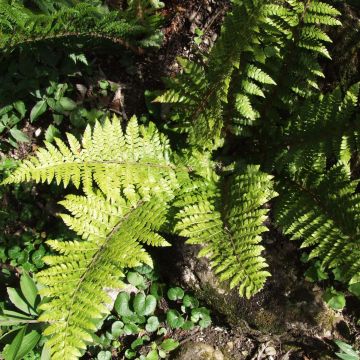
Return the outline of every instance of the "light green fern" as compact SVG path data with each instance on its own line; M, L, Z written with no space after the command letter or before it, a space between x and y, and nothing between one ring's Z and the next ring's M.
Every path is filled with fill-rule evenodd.
M250 165L237 173L225 184L223 190L216 182L198 181L186 187L175 203L176 206L181 208L177 216L178 220L174 229L181 235L188 238L188 243L203 245L198 256L209 256L213 268L221 280L229 280L231 289L238 286L240 296L250 297L262 289L267 278L271 274L266 270L267 264L261 254L264 249L261 243L261 234L268 229L263 225L267 218L268 209L262 206L277 194L272 190L271 176L260 171L258 166Z

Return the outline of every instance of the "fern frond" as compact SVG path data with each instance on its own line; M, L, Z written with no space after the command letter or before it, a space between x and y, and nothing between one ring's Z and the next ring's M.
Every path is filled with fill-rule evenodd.
M359 145L358 136L360 129L360 124L355 117L358 107L360 92L360 84L354 84L343 97L340 89L336 89L332 92L314 99L310 99L300 106L289 120L289 124L285 128L282 138L283 143L277 139L273 139L284 149L277 154L277 165L279 169L292 163L297 169L302 167L310 153L319 158L324 157L338 157L340 153L346 151L351 154L359 150Z
M265 260L261 255L263 248L260 244L261 240L261 234L268 229L263 224L266 219L268 210L261 207L275 195L272 189L271 176L261 172L258 166L249 165L245 169L234 176L223 195L217 183L205 181L196 182L185 189L183 194L176 200L175 205L181 208L177 216L178 220L175 229L181 235L189 238L188 243L204 245L198 256L209 256L212 266L221 280L229 280L231 289L239 285L239 295L249 297L261 290L269 274ZM225 202L225 209L221 208Z
M46 40L51 40L61 38L66 39L68 38L76 42L83 42L89 39L100 39L117 43L138 52L137 45L141 46L145 44L145 38L153 35L155 30L146 25L142 24L135 19L130 19L125 12L113 11L107 11L102 7L93 6L85 1L78 2L72 7L63 7L56 11L49 13L37 14L33 13L19 4L15 4L15 8L5 0L0 0L0 14L5 16L6 21L0 21L0 50L5 51L9 51L16 46Z
M355 191L359 181L352 181L349 166L343 162L339 162L327 171L314 171L302 171L301 175L284 177L279 182L278 190L280 195L276 203L275 220L285 233L291 235L293 240L302 240L302 247L311 247L310 258L320 258L324 266L332 268L339 267L346 278L350 280L353 275L360 273L360 239L358 229L358 222L360 218L360 195Z
M52 359L76 359L80 357L87 344L92 342L92 334L96 329L94 320L102 318L108 311L106 305L112 302L106 293L105 288L118 288L122 286L120 279L122 275L122 270L126 267L133 267L144 263L152 265L151 259L141 245L146 244L162 246L169 244L155 232L164 223L167 210L166 201L162 198L157 196L148 201L139 201L135 206L123 200L120 204L111 205L105 198L99 195L93 195L89 197L73 196L68 197L61 203L71 212L71 216L63 213L62 217L67 225L84 239L80 241L49 241L49 245L63 255L47 256L44 260L50 267L37 274L37 279L46 287L41 290L42 294L52 299L40 306L43 312L38 320L50 323L43 334L51 337L47 344L51 348Z
M130 121L124 134L119 119L115 117L111 122L108 118L102 127L97 121L93 130L88 126L85 131L81 145L73 135L67 134L69 147L59 139L55 139L56 145L45 143L46 148L40 148L34 157L23 162L16 171L7 178L4 183L17 183L32 180L49 183L54 180L59 184L61 183L66 187L71 181L77 188L82 186L86 194L91 194L94 182L106 196L115 201L124 196L135 205L139 199L139 195L143 198L149 198L152 194L166 190L170 193L177 183L174 166L169 159L170 153L168 140L156 130L152 123L148 128L139 126L134 116Z
M182 61L183 73L176 79L168 82L170 90L155 100L174 104L173 108L175 115L173 120L181 119L181 130L188 133L188 144L202 148L213 149L217 148L222 144L223 108L227 102L229 86L233 72L239 65L240 58L243 51L250 46L257 32L257 24L262 15L262 11L266 0L254 2L234 0L231 12L227 16L224 22L219 39L214 46L210 53L206 69L199 65Z

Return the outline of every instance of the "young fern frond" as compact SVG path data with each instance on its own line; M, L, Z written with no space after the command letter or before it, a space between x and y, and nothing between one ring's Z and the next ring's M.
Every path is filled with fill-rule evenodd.
M45 148L39 149L36 155L29 160L25 160L3 183L17 183L32 180L49 183L54 180L65 187L71 182L78 188L80 184L86 194L92 194L94 182L106 196L115 201L122 197L128 199L132 204L136 204L140 197L147 199L154 193L166 191L170 193L177 183L175 172L175 167L170 160L170 151L168 140L156 130L155 125L151 124L147 127L139 126L135 117L130 120L125 133L123 133L122 126L118 118L114 117L112 121L106 120L103 127L97 122L93 130L88 126L85 131L81 143L71 134L67 134L69 146L59 139L55 140L56 146L50 143L45 143Z
M216 273L222 281L229 280L230 288L239 287L239 294L248 298L261 290L267 278L271 274L266 270L267 264L261 254L264 249L260 244L261 240L261 234L268 229L264 225L268 211L262 206L277 194L272 189L271 176L260 171L258 166L248 165L244 170L233 176L222 193L218 183L206 181L199 181L185 188L174 204L181 209L177 216L178 220L175 229L180 235L189 238L188 243L204 245L198 256L208 256Z
M310 258L320 258L324 266L332 268L338 267L347 281L360 272L360 254L358 224L360 217L360 195L355 191L359 181L351 180L349 165L340 161L326 171L324 167L320 171L312 170L302 171L297 175L282 176L277 189L280 194L275 205L275 220L279 227L287 234L291 235L293 240L302 240L302 247L311 247Z

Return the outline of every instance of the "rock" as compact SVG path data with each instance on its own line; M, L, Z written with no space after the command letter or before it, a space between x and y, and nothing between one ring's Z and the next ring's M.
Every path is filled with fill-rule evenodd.
M304 280L302 265L299 259L296 244L275 237L276 241L269 245L265 254L272 274L263 290L248 300L239 296L237 289L230 290L227 283L221 283L211 270L207 259L196 257L200 247L185 244L183 239L176 239L171 248L167 248L162 255L158 253L158 260L160 267L167 270L165 275L169 282L178 284L191 291L226 322L239 331L267 334L283 334L289 332L298 336L307 336L310 330L312 334L321 335L324 328L331 330L334 325L334 315L324 305L321 294L312 290L314 285Z
M221 351L215 349L211 346L207 344L203 343L195 342L188 342L180 347L176 355L171 360L224 360L224 357Z
M269 348L268 346L265 350L265 354L268 356L275 356L277 353L275 348L271 346Z

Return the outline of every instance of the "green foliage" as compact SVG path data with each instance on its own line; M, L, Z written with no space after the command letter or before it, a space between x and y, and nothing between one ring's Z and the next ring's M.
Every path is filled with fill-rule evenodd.
M20 279L20 290L8 287L7 290L11 304L16 310L6 309L8 308L3 309L0 318L0 327L7 329L2 337L13 337L12 341L5 346L2 353L5 360L18 360L22 359L34 349L41 338L41 330L37 325L36 317L38 316L37 307L40 301L37 288L33 280L28 274L24 273Z
M257 292L262 288L269 274L265 260L261 255L263 248L260 244L261 234L268 229L263 224L267 217L268 210L261 207L276 195L272 188L271 176L261 172L257 166L249 165L242 169L239 169L233 177L222 185L225 191L221 194L221 188L215 183L198 182L186 187L175 203L181 209L177 216L178 220L175 229L179 234L189 238L188 243L193 244L200 244L204 246L198 255L202 256L207 255L212 261L212 265L221 280L229 280L231 288L240 285L239 290L240 295L248 297Z
M360 358L359 353L354 350L352 346L340 340L335 340L336 345L339 347L340 351L341 352L336 353L336 354L339 359L346 360L359 360Z
M340 14L335 8L323 2L313 1L306 4L300 1L232 0L232 12L227 15L219 39L210 52L206 66L184 60L178 60L184 71L176 78L168 81L169 90L155 100L173 104L173 113L172 120L177 122L174 126L175 130L188 133L188 145L214 149L220 147L227 132L238 134L246 132L249 125L257 124L264 114L271 102L274 111L288 107L301 97L308 97L318 89L317 78L324 76L317 60L319 56L331 58L324 44L332 42L319 25L333 26L342 24L335 18Z
M172 288L167 291L168 300L178 305L165 313L163 319L158 318L157 305L165 292L155 282L147 293L148 279L145 273L132 269L144 264L153 265L147 246L167 246L166 234L187 237L187 243L201 245L200 255L208 258L215 273L232 288L237 287L240 295L248 298L261 290L270 274L263 254L262 235L267 229L271 207L277 229L309 248L309 259L313 262L306 275L311 281L326 280L326 269L333 269L338 280L350 285L356 294L360 270L358 223L359 215L358 168L359 85L355 84L344 93L339 89L321 95L319 79L324 77L318 58L328 62L330 55L325 45L331 41L324 28L340 25L337 10L323 1L233 0L218 40L202 64L180 59L183 71L179 76L167 82L169 89L154 100L172 104L170 119L165 119L165 130L173 132L173 144L150 122L140 126L134 116L125 126L118 119L97 121L92 129L88 124L80 142L73 134L67 134L68 145L58 138L48 142L6 178L3 185L29 181L61 184L77 191L60 202L67 212L59 215L74 234L69 240L49 240L48 244L57 255L45 256L43 260L50 266L35 276L42 285L41 294L49 299L38 307L43 311L38 320L49 324L44 332L53 359L75 359L81 356L87 346L97 340L95 334L113 305L109 289L122 289L125 279L134 291L120 292L115 301L110 334L104 337L118 347L118 336L137 335L142 331L163 335L161 322L172 329L190 330L196 324L203 328L210 324L209 312L179 288ZM78 25L80 34L127 39L138 46L144 19L131 28L125 14L81 4L70 9L66 7L40 16L45 25L51 23L40 39L65 36L63 22L57 27L63 16ZM47 107L54 109L61 105L66 112L71 112L74 104L66 95L41 94L28 116L35 122ZM176 344L152 344L151 351L140 359L155 359L166 356L166 351ZM326 295L329 306L339 309L345 305L343 295L330 287ZM126 358L133 358L145 339L136 339L125 353ZM95 14L100 17L92 30L83 24ZM135 0L129 8L130 19L137 13L135 4L144 4ZM110 358L107 347L98 354L99 359ZM21 115L24 107L13 104L11 110ZM185 144L176 132L187 133ZM101 81L98 86L105 91L108 84ZM39 16L22 12L21 17ZM12 41L26 35L20 32Z
M199 306L199 301L189 294L185 294L183 289L179 287L168 288L165 284L161 283L156 272L148 266L141 266L127 272L125 283L125 290L117 295L112 313L107 317L98 333L98 338L94 345L88 349L94 358L102 359L111 354L118 354L123 352L126 359L141 359L164 358L180 344L168 336L178 329L179 331L190 330L197 326L204 328L211 324L210 313L208 309ZM174 292L182 295L181 299L176 299L172 296ZM176 314L176 320L182 327L176 326L172 315ZM130 344L126 348L122 348L120 344Z
M64 39L71 39L77 42L82 42L91 39L100 39L119 44L128 48L135 50L137 46L154 46L154 42L151 38L154 29L149 21L142 20L141 24L136 18L131 18L127 12L111 11L100 5L92 5L90 1L84 1L80 2L76 1L68 6L64 6L56 10L47 8L40 6L44 13L39 13L33 12L21 4L21 2L14 2L10 3L6 0L0 1L0 13L2 17L0 24L1 33L0 40L0 50L8 52L17 46L45 40Z

